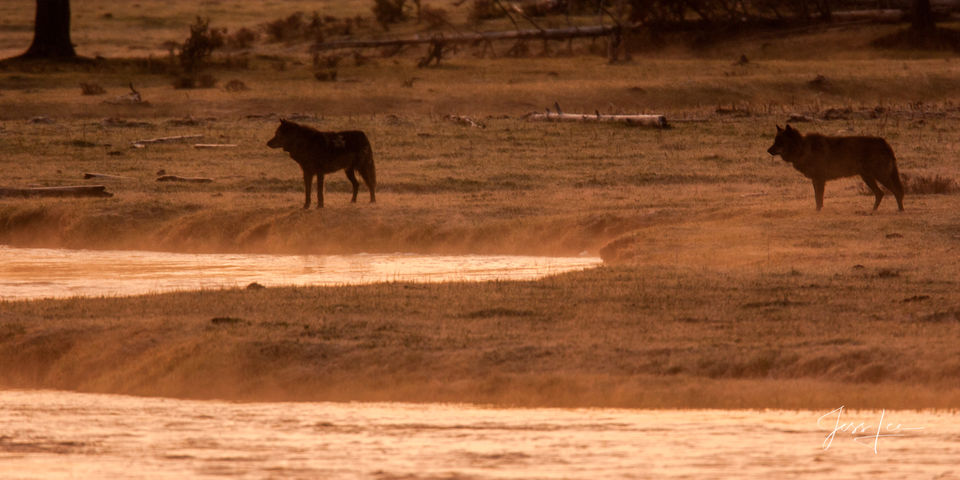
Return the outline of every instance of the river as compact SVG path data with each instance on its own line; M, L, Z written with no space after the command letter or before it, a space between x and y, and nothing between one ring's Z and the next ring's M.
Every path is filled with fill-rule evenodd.
M859 442L849 431L835 434L831 445L824 442L836 425L837 414L824 411L797 411L557 409L513 409L451 404L273 403L241 403L150 398L48 391L0 391L0 479L186 478L423 479L568 479L716 478L760 479L957 478L960 473L960 414L906 411L843 411L841 421L868 425ZM872 436L883 415L884 435L891 434L890 425L899 424L904 436Z
M545 257L525 256L386 254L322 255L195 254L137 251L113 251L24 248L0 246L0 300L17 300L82 296L117 296L171 291L243 287L254 282L266 286L359 284L392 281L436 282L447 281L532 280L548 275L599 266L603 262L597 257Z

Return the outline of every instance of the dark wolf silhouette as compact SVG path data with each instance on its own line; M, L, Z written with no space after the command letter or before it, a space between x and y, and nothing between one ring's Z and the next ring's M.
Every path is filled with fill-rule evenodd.
M822 209L825 181L856 175L860 176L875 196L874 211L878 208L884 195L877 182L885 186L895 195L899 210L903 210L904 189L899 174L893 150L883 138L861 136L833 137L816 134L803 135L788 124L784 130L778 126L774 143L767 151L772 155L779 155L812 181L815 193L817 211Z
M309 208L312 179L317 175L317 206L321 209L324 205L323 193L324 183L324 175L343 169L353 188L352 202L356 203L359 187L355 172L359 172L370 193L370 203L375 202L376 176L371 146L365 134L361 131L326 132L285 120L281 119L274 136L266 145L272 148L283 148L302 168L305 190L305 198L304 209Z

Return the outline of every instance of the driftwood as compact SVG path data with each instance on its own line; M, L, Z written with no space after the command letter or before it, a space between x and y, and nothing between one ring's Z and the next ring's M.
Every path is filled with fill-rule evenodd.
M204 136L200 134L194 135L184 135L178 136L162 137L150 139L138 140L131 143L134 145L142 145L162 143L171 143L183 141L193 139L201 138Z
M471 43L483 41L506 40L543 39L568 39L582 37L596 37L610 35L622 28L611 24L610 26L569 27L552 29L522 29L507 31L464 33L449 35L430 34L429 36L419 35L403 38L382 39L374 40L347 40L318 43L311 48L314 52L319 51L349 48L367 48L396 47L435 43Z
M669 126L665 115L607 115L598 113L590 114L555 113L548 110L544 113L533 113L526 116L526 120L550 121L602 122L621 123L629 125L654 127L659 128L666 128Z
M850 22L867 21L891 23L900 22L907 16L903 10L897 9L875 9L871 10L861 10L841 11L831 12L831 18L833 22Z
M214 181L212 178L198 177L184 177L173 175L162 175L155 180L161 182L174 182L197 183L210 183Z
M204 149L225 148L234 148L238 146L235 144L194 144L193 147L199 149Z
M83 176L84 179L93 179L95 178L100 179L123 180L127 180L132 178L130 177L122 176L106 174L96 173L84 173Z
M113 194L105 191L106 187L102 185L84 185L82 186L35 187L27 188L8 188L0 187L0 197L112 197Z

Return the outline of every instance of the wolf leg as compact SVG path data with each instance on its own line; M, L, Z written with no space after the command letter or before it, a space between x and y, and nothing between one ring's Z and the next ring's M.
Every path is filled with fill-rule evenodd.
M359 183L356 178L354 170L350 168L346 168L345 172L348 179L351 183L353 188L351 203L356 203L356 201L359 189Z
M310 206L310 200L313 174L305 170L303 172L303 176L305 191L305 198L304 209L308 209Z
M883 191L879 187L875 178L872 177L865 174L861 174L861 178L875 195L875 202L873 210L877 210L879 206L884 195Z
M823 204L823 200L825 185L825 179L816 179L816 178L812 180L815 193L816 207L817 211L821 211Z

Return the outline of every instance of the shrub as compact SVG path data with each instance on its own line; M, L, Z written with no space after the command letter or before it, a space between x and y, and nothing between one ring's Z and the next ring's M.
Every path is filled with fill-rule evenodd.
M341 61L342 57L338 55L324 55L322 56L316 52L313 56L313 66L318 68L322 68L333 69L337 67Z
M389 30L389 25L400 22L406 18L404 8L405 0L376 0L372 10L377 21L385 30Z
M306 27L304 20L304 12L297 12L284 19L280 19L267 23L264 28L269 39L275 42L287 42L302 37Z
M228 82L224 85L224 89L229 92L237 92L246 91L250 88L243 82L237 79L233 79Z
M254 42L258 40L260 35L254 31L244 27L238 30L232 34L226 37L226 46L231 49L238 50L250 48Z
M101 95L106 93L104 88L97 84L90 84L82 82L80 84L81 90L83 95Z
M209 18L197 17L196 23L190 27L191 34L181 47L179 56L181 65L185 71L192 73L196 72L204 67L207 60L214 50L223 46L225 37L225 29L220 29L210 28L209 24L210 22Z

